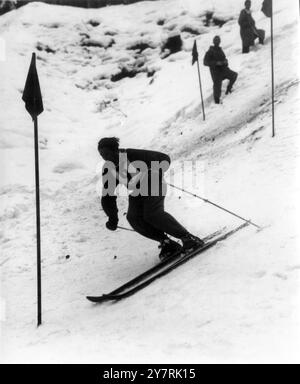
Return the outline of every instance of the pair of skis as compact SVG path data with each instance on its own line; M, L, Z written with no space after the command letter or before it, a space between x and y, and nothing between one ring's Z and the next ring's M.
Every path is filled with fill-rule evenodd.
M185 263L189 260L211 248L211 247L233 235L242 229L249 225L249 223L244 223L244 224L230 231L220 235L218 233L212 235L205 239L205 245L197 249L187 253L180 253L177 255L158 264L110 293L99 296L88 296L87 299L94 303L102 303L110 301L118 301L126 298L146 287L154 281L167 274L179 266Z

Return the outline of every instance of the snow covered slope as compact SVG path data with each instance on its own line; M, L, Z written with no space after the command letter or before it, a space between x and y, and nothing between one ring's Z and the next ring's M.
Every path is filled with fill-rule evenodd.
M276 0L275 17L276 117L277 137L271 139L270 70L270 52L269 21L260 11L261 1L253 1L254 16L259 27L267 30L266 46L258 46L248 55L242 56L237 18L242 4L237 1L167 0L93 10L84 10L34 3L0 17L0 152L2 168L0 185L1 303L1 360L11 362L284 362L299 361L300 330L299 295L300 270L299 251L299 176L299 52L298 1ZM142 147L166 151L172 155L174 171L179 175L183 161L199 160L201 185L194 190L265 227L261 232L248 228L122 303L95 307L85 300L86 294L100 294L111 290L157 262L157 245L133 233L126 232L108 233L104 226L106 219L100 208L98 189L100 162L96 149L98 139L106 135L118 135L124 147ZM40 120L44 326L36 330L35 325L36 308L35 251L34 164L32 123L21 99L32 51L38 52L38 67L45 108ZM212 104L212 85L208 69L201 66L207 118L203 123L200 106L197 69L191 66L191 51L195 36L202 57L216 34L220 34L231 68L240 72L234 94L224 98L222 106ZM167 208L194 233L204 236L224 227L233 228L239 221L189 197L171 193ZM164 59L161 50L168 36L181 32L184 50ZM228 21L221 27L204 27L205 12L214 10L218 20ZM127 206L125 197L119 199L121 225L128 226L124 216ZM126 72L133 77L115 81ZM187 171L186 182L193 177Z

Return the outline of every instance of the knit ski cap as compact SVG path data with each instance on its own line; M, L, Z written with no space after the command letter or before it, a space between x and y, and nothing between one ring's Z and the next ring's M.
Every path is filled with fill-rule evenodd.
M99 141L98 146L98 151L103 148L108 148L115 151L119 149L119 138L114 137L110 137L108 138L103 138Z

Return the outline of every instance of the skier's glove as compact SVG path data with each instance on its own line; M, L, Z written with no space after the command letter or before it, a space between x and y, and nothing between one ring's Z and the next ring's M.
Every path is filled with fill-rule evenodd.
M115 231L117 230L118 222L118 220L114 220L108 219L110 220L106 223L106 227L108 230Z

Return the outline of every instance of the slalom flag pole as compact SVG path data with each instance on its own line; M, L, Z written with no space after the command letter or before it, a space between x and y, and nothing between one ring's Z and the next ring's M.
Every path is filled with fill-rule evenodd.
M39 327L42 323L42 296L41 273L41 241L40 218L40 191L39 168L39 157L38 124L38 119L36 115L34 118L34 125L35 159L35 171L36 193L36 222L37 244L37 293L38 303L37 313L38 315L37 324Z
M203 96L202 85L200 68L199 61L199 57L196 40L195 40L192 53L192 64L193 66L196 61L197 63L198 72L200 91L201 98L203 117L204 122L206 118L205 113L204 103Z
M167 184L171 187L185 193L190 195L203 201L206 203L207 203L214 206L219 209L224 211L237 218L255 227L260 230L261 229L263 229L258 225L249 220L248 220L233 212L207 199L195 194L190 192L171 184Z
M264 0L263 3L262 7L262 11L265 15L267 17L271 18L271 62L272 82L272 137L275 137L275 82L274 55L274 32L273 11L273 0Z
M40 191L39 168L39 150L38 127L38 115L42 113L44 109L36 66L36 56L33 52L31 62L22 98L25 103L25 108L31 116L34 123L34 140L35 162L35 176L36 198L36 212L37 256L37 324L39 327L42 323L42 295L41 272L41 240L40 217Z
M271 52L272 72L272 137L275 137L275 77L274 72L275 74L274 61L274 32L273 13L273 7L272 0L271 1L271 13L272 11L271 18Z

